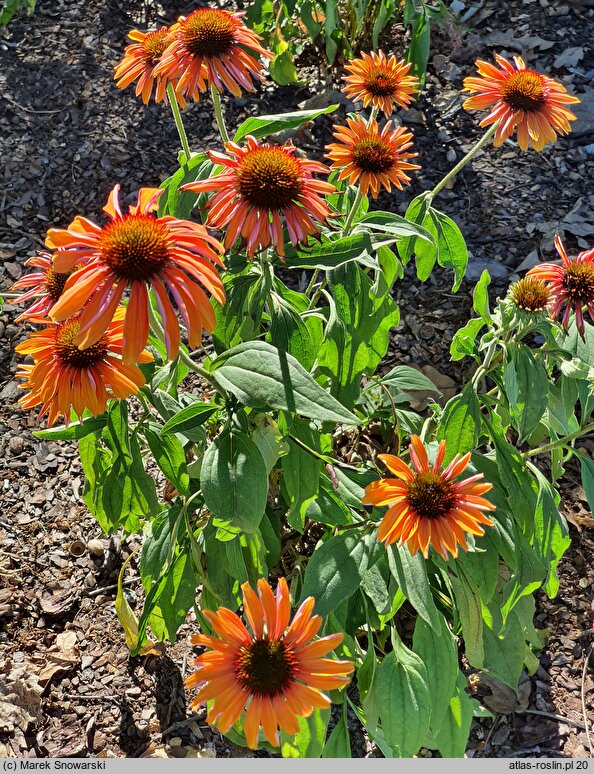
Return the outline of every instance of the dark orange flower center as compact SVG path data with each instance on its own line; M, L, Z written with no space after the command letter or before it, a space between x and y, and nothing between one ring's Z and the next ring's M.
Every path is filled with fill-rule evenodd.
M52 301L56 302L60 298L67 280L72 273L81 267L77 266L69 272L59 273L50 267L47 271L45 279L45 284L46 290Z
M236 45L235 34L236 23L233 16L227 12L221 10L205 8L197 10L189 14L187 18L182 25L181 38L185 47L194 57L217 57L227 53Z
M241 685L253 695L273 697L284 692L292 682L296 661L292 651L281 641L262 638L253 641L249 646L242 648L235 662L235 674Z
M372 95L378 97L389 97L394 95L398 88L399 80L395 74L384 68L379 67L371 70L365 77L365 89Z
M550 294L547 286L545 282L541 280L537 280L531 277L526 277L510 286L510 294L513 301L518 308L524 311L533 313L545 311L550 300Z
M158 274L169 260L169 241L167 228L154 217L150 215L137 215L127 214L122 218L111 222L103 230L101 238L101 250L103 259L118 278L126 279L130 282L137 280L148 280Z
M529 112L538 110L546 100L547 94L547 89L545 81L541 75L531 70L521 70L508 77L504 82L501 88L504 101L514 110L521 110Z
M55 337L55 354L64 366L69 366L76 369L85 369L103 361L108 351L106 335L93 345L83 350L79 349L73 341L80 328L79 319L75 317L67 320L57 326Z
M250 204L259 209L274 209L281 210L289 207L300 195L302 187L302 176L299 162L290 154L278 147L266 146L252 150L245 154L236 173L238 190L243 198Z
M579 263L571 260L565 269L562 282L562 285L568 298L575 302L590 304L594 302L594 264L584 263Z
M161 30L156 30L147 34L143 41L144 55L145 62L150 66L154 66L158 62L168 45L169 29L163 29Z
M374 173L376 174L388 171L394 166L395 158L394 150L390 143L378 136L365 136L356 141L351 151L353 159L363 172Z
M451 512L456 503L456 495L453 485L444 479L442 474L430 470L417 474L409 484L406 498L412 510L421 518L438 519L445 517Z

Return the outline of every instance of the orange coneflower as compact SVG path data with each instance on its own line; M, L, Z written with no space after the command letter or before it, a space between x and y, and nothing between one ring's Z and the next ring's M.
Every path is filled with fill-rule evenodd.
M70 422L71 407L80 418L86 408L95 416L106 411L107 398L112 397L123 399L136 393L145 382L143 374L136 365L123 363L121 358L124 321L124 309L120 307L116 311L103 336L91 347L81 349L74 343L80 326L79 315L59 324L51 324L42 330L34 332L15 348L18 353L32 356L34 364L21 364L16 376L27 380L21 387L31 391L18 402L25 408L31 408L41 404L40 419L47 413L49 426L53 424L61 413L64 417L65 424ZM138 362L146 363L152 361L152 355L145 350L138 355Z
M350 99L362 101L365 108L370 104L375 108L382 111L387 116L391 115L394 104L405 108L414 100L414 95L419 89L419 78L407 75L412 65L403 60L399 60L393 55L387 57L381 50L376 52L363 53L360 58L352 60L345 68L351 74L343 78L347 84L343 90Z
M154 71L170 41L170 28L164 27L147 33L136 30L129 32L128 37L135 42L126 47L122 61L116 66L114 78L118 88L123 89L138 79L136 87L136 96L141 96L144 104L148 104L154 87L155 96L155 102L160 102L165 98L167 85L171 81L166 75L156 76Z
M568 330L571 311L575 309L576 326L581 336L585 335L584 320L584 308L594 321L594 248L580 253L577 257L569 258L558 234L555 234L554 242L558 253L561 258L561 265L550 263L544 263L536 266L527 273L527 277L531 277L547 283L551 297L550 313L553 318L557 317L564 305L566 305L562 318L562 324L565 330Z
M200 8L181 18L171 29L172 40L155 69L155 75L179 79L176 90L184 96L198 97L199 92L203 92L212 84L220 93L226 88L236 96L240 96L243 90L254 91L254 79L262 80L260 64L253 54L272 59L274 55L259 44L261 37L245 26L240 20L244 13L231 13L220 9Z
M480 122L483 127L499 122L494 137L494 145L499 146L517 130L517 143L523 151L530 146L540 152L547 143L555 142L558 134L568 134L571 129L569 122L575 120L575 115L567 109L566 105L579 102L579 98L569 95L564 86L552 79L527 68L522 58L514 56L514 65L497 54L495 58L499 68L483 60L477 60L476 64L480 77L469 77L464 80L464 91L477 93L462 104L466 110L492 109L490 114Z
M479 481L484 475L477 474L458 482L453 480L464 471L470 460L470 452L461 457L457 454L444 470L440 470L446 450L446 442L442 440L439 445L434 464L430 466L426 450L419 437L413 434L409 448L412 469L396 456L386 454L378 455L397 478L388 478L373 482L366 487L363 504L370 505L390 505L378 529L378 539L388 545L400 540L400 545L406 543L411 554L415 555L421 549L423 556L427 559L430 544L447 561L449 551L455 559L459 545L467 551L465 532L480 536L484 534L481 524L491 526L495 523L482 513L495 510L495 506L481 496L492 488L492 484Z
M545 282L534 277L528 276L511 285L509 289L509 294L516 307L522 311L532 314L547 311L551 298L551 293Z
M380 133L376 119L366 122L360 115L347 119L347 126L335 126L333 135L340 142L327 145L327 158L332 159L332 169L340 168L339 180L348 179L351 185L358 181L362 193L366 196L371 188L373 198L377 197L382 187L391 192L391 184L400 189L411 180L405 171L419 169L418 165L406 161L417 156L416 152L404 152L412 147L412 134L404 127L395 127L389 120Z
M104 209L111 221L102 228L85 218L77 217L68 229L51 229L46 240L47 246L56 250L53 260L54 268L60 272L70 271L78 262L84 265L69 277L59 300L48 313L54 320L61 321L81 311L79 331L74 342L83 349L96 343L106 330L126 288L130 286L130 297L124 325L123 359L127 362L134 362L146 344L149 330L148 307L148 288L154 290L165 333L168 358L176 357L179 347L179 325L169 294L173 297L187 328L190 347L197 347L201 341L202 330L211 331L215 326L215 315L210 302L198 283L204 286L220 304L224 303L225 295L222 280L211 262L223 265L217 253L222 251L222 246L201 225L167 216L157 218L152 213L163 190L144 188L139 190L137 206L130 206L128 213L122 213L119 202L119 185L115 185Z
M193 662L197 670L184 682L187 687L200 686L191 708L214 699L206 720L225 734L238 719L245 708L244 731L248 746L254 750L257 746L260 725L269 744L279 746L278 726L293 736L299 731L298 717L308 717L315 708L328 708L331 700L321 691L334 689L349 683L353 665L352 661L322 658L341 643L344 635L339 632L314 640L323 620L319 615L312 616L315 601L311 596L302 603L290 624L290 603L288 586L284 578L279 578L275 595L265 579L258 580L256 593L247 582L242 585L244 613L252 632L234 612L221 606L217 612L202 611L218 636L194 635L190 642L208 648Z
M179 189L196 192L217 191L208 203L209 214L207 224L215 228L227 227L224 243L228 250L240 235L246 240L248 257L252 258L258 247L266 248L272 243L280 256L284 256L284 239L281 215L283 215L292 244L306 243L309 235L317 234L321 229L315 222L322 223L331 215L331 211L321 197L335 191L334 185L312 178L313 173L327 174L329 170L324 164L296 157L293 145L289 143L281 146L260 144L253 136L247 135L245 148L231 142L224 144L228 155L209 151L209 156L214 163L223 167L223 171L209 179L184 185Z
M50 309L60 297L69 276L73 273L74 269L63 273L56 272L52 265L52 257L50 253L43 252L38 255L32 257L26 261L25 265L38 267L41 271L29 273L14 283L11 290L27 289L25 293L15 299L15 303L22 303L31 299L36 299L28 309L16 318L17 323L26 319L32 322L47 322L47 316Z

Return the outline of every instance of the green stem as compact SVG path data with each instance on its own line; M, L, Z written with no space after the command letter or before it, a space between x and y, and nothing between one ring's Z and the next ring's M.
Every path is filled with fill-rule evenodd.
M594 422L593 422L572 433L547 444L530 450L521 455L525 458L535 456L539 454L546 453L560 447L568 445L572 441L582 436L594 431Z
M491 139L495 133L498 125L496 121L487 131L471 150L463 157L459 163L454 166L434 188L428 195L430 202L444 186L458 174L461 170Z
M212 98L215 116L221 137L224 143L230 142L230 138L226 126L222 110L220 93L213 84L210 89Z
M308 285L305 291L305 295L309 297L310 293L312 292L314 287L316 283L321 270L318 268L316 268Z
M348 214L343 231L343 237L348 236L352 227L352 223L356 212L361 202L362 198L362 193L360 188L358 188L356 196L352 206Z
M187 163L191 157L191 153L189 145L177 99L173 85L170 82L167 87L167 94L180 140L183 152Z
M311 299L309 306L309 309L314 309L321 295L327 284L327 275L325 275L322 280Z

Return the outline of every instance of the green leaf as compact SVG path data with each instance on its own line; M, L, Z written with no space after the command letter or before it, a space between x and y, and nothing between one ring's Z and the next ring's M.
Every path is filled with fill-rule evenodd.
M159 640L167 639L171 642L175 641L178 629L184 622L188 612L195 604L197 580L193 568L189 550L178 553L170 567L157 584L145 589L147 593L145 605L139 624L139 631L143 632L148 624Z
M185 495L189 494L189 480L184 449L180 441L173 435L161 436L155 430L145 426L143 432L155 460L166 477L175 487L180 494Z
M207 449L204 455L201 471L200 482L205 504L213 514L232 523L247 532L255 532L264 514L268 490L268 480L265 463L258 448L248 436L237 430L222 432Z
M381 383L387 386L395 387L398 391L430 391L439 394L441 394L434 384L420 371L409 366L397 366L392 369L380 379Z
M295 358L262 341L253 341L238 345L212 361L212 375L216 382L246 405L262 411L280 409L323 421L337 422L350 425L359 424L358 419L320 386Z
M410 43L406 53L406 59L413 64L412 71L420 80L422 85L424 82L426 69L429 55L430 41L430 21L428 15L423 6L422 10L417 10L415 14Z
M443 213L431 208L431 214L435 229L435 238L438 249L438 262L441 267L454 269L454 276L453 293L458 290L465 275L468 259L468 250L462 233L455 222ZM431 234L432 228L427 228Z
M348 727L346 704L344 704L340 719L330 734L324 747L322 758L352 758L350 738Z
M307 506L306 513L306 518L314 520L326 525L333 526L345 525L353 522L353 518L349 509L329 484L328 480L325 475L320 478L318 492L314 500Z
M478 358L478 349L477 347L478 335L485 324L483 318L475 318L468 321L468 323L456 332L452 340L450 347L450 353L453 361L461 360L468 355Z
M421 618L436 632L440 631L442 625L439 613L434 603L427 573L426 562L419 552L413 557L406 546L400 546L393 544L386 549L390 570L399 587L413 606Z
M459 672L454 694L451 699L440 729L434 737L436 746L443 758L464 758L469 736L473 715L473 701L469 698L464 689L468 683L463 674Z
M592 514L594 514L594 461L582 454L578 454L580 460L581 470L581 479L583 488Z
M304 123L311 121L320 115L334 112L338 107L338 105L331 105L323 109L297 111L289 113L258 116L252 116L245 120L238 128L233 139L236 143L248 135L252 135L256 138L261 138L282 131L298 127Z
M396 757L407 758L417 754L428 729L432 703L426 667L418 655L404 646L396 634L393 638L394 649L384 659L379 668L371 690L375 695L375 701L380 716L383 733L387 742L393 749Z
M182 219L188 219L198 199L198 194L190 192L183 192L179 190L182 185L207 177L213 169L213 164L204 152L194 154L188 162L184 164L170 177L163 182L160 187L165 189L159 200L159 216L168 215Z
M363 536L359 530L348 530L331 538L316 548L306 567L301 595L301 599L312 596L316 599L315 609L317 613L323 616L333 611L345 600L355 593L368 566L370 554L376 539L369 535Z
M264 461L267 473L269 475L280 456L288 453L288 446L284 441L277 424L268 414L262 414L255 417L255 426L251 438L258 448Z
M507 354L509 359L505 366L504 371L505 394L508 400L511 420L519 435L518 444L523 443L526 439L537 427L546 409L549 386L549 380L547 372L541 362L537 361L529 348L521 344L516 345L512 342L508 345Z
M290 50L289 45L283 40L273 48L275 55L274 59L269 63L268 68L269 74L278 85L288 85L298 83L298 78L297 71Z
M337 239L333 241L323 238L321 242L316 242L310 251L300 250L295 257L287 256L287 268L332 269L352 261L361 261L369 264L373 248L369 233L359 233Z
M458 674L458 650L456 641L442 613L437 613L438 627L433 629L420 616L416 621L413 638L413 650L421 659L427 670L427 683L432 699L430 724L432 735L437 734L441 728L454 691Z
M482 273L480 278L475 287L473 293L473 309L486 323L490 323L492 319L490 312L490 306L487 288L491 281L489 273L485 268Z
M457 453L463 454L475 448L481 433L482 417L478 400L472 384L468 382L462 393L451 398L446 405L437 430L437 438L446 440L446 450L445 463L449 462Z
M298 717L299 731L294 735L289 735L281 729L280 736L282 758L321 758L330 717L330 709L321 709L317 708L306 718Z
M219 408L216 404L199 402L191 405L174 414L171 418L167 420L161 431L162 437L174 433L179 433L184 434L186 431L194 429L202 425Z
M321 462L292 440L288 439L289 453L281 459L281 466L283 473L283 485L290 509L287 515L287 520L292 527L300 532L304 529L306 510L318 493L321 466ZM294 419L290 427L290 432L310 448L319 452L319 434L312 430L306 421Z
M366 228L382 233L400 237L409 237L418 238L434 244L434 238L432 234L416 223L390 212L378 211L375 210L366 214L358 220L358 224L364 224Z
M458 567L458 574L450 574L449 579L453 589L456 608L460 620L465 646L465 653L470 664L478 668L482 668L485 660L485 651L483 641L483 622L481 602L479 596L468 582L462 570Z
M71 423L67 426L60 426L32 432L33 436L40 439L56 441L59 440L69 440L80 439L90 434L101 430L107 425L107 417L103 415L104 416L87 418L78 422Z
M287 352L297 359L306 370L310 370L316 358L316 352L309 332L301 316L277 294L273 293L272 298L271 323L270 334L271 343L281 351Z

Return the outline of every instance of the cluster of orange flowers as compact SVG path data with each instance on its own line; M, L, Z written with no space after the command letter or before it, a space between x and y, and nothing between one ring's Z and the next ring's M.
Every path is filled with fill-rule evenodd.
M14 289L26 289L19 302L35 298L34 304L19 317L45 326L16 347L18 353L32 356L33 364L22 365L17 375L25 379L24 388L31 391L20 401L27 409L41 404L40 418L47 414L50 426L61 414L69 424L72 408L79 417L87 408L95 415L105 412L108 397L124 398L137 393L145 379L136 364L149 362L153 357L145 349L149 334L149 289L153 289L163 325L168 358L178 355L180 336L179 324L172 302L172 297L186 326L190 347L200 345L203 330L212 331L215 324L214 312L205 291L224 304L224 285L213 263L222 267L222 246L202 225L169 217L154 217L162 190L146 188L139 190L137 203L122 213L119 201L119 185L115 185L104 209L110 220L102 227L83 217L76 217L67 229L50 229L45 245L53 251L32 258L27 263L41 269L15 282ZM120 304L126 290L130 297L125 311Z

